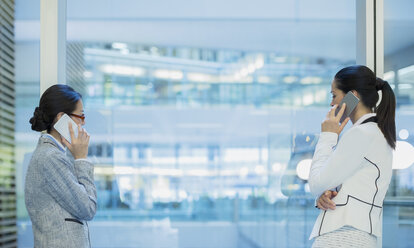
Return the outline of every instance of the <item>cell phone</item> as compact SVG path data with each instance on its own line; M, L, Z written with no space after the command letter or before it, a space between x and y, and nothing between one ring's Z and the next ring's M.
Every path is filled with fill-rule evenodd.
M344 97L337 108L335 112L335 115L337 115L343 103L346 103L346 107L344 112L340 120L341 124L347 117L349 117L356 107L359 101L360 101L358 97L356 97L350 90Z
M59 120L55 123L54 127L59 133L61 135L70 143L71 143L71 138L69 130L69 122L72 123L72 128L74 132L74 136L77 137L78 133L78 126L67 114L63 114Z

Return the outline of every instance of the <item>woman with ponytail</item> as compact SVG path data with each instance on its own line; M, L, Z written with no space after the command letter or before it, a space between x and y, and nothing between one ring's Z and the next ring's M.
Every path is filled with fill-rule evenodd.
M366 66L357 65L344 68L336 74L331 86L332 100L331 104L332 108L327 115L321 126L321 133L315 151L309 177L309 184L312 194L317 198L316 205L321 210L309 239L316 238L312 247L376 247L378 241L382 234L382 225L383 201L391 180L392 170L392 152L396 145L395 116L396 103L394 94L389 84L378 77ZM359 100L356 107L344 121L339 123L347 105L338 106L347 92L352 92ZM353 123L353 126L339 137L342 131L349 120ZM337 115L336 108L340 109Z
M32 130L42 132L35 150L30 161L25 181L25 204L31 219L34 238L34 247L47 247L78 248L90 247L88 226L86 221L94 217L96 210L96 190L93 177L93 164L87 160L89 136L82 127L85 123L81 95L70 87L65 85L53 85L44 92L40 99L39 106L35 108L33 116L30 120ZM53 126L61 117L66 113L78 126L78 132L76 137L70 123L69 130L71 137L71 143L62 137Z

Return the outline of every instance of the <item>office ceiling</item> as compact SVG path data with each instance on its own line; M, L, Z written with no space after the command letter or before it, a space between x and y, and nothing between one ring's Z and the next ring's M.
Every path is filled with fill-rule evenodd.
M311 56L347 60L355 60L356 20L355 1L343 0L302 0L290 1L258 0L254 1L244 0L200 0L196 1L184 0L169 1L161 0L146 1L128 0L87 0L69 0L67 4L67 40L72 41L117 41L166 46L182 46L206 48L232 49L252 51L269 51L287 55ZM414 32L406 32L414 29L414 17L410 12L414 7L414 1L404 0L385 0L385 40L386 56L414 45ZM39 21L40 1L16 0L16 41L39 40L40 28Z

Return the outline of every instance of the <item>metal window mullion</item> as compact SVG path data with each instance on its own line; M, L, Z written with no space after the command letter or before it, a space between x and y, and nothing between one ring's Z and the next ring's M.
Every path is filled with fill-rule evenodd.
M16 203L14 202L9 202L7 203L1 203L0 205L0 209L5 210L14 210L16 207Z
M0 66L5 68L7 70L12 74L14 75L14 67L8 63L1 63L0 61Z
M14 147L14 137L6 134L13 130L9 128L5 128L0 126L0 133L2 136L0 140L0 144L3 145L11 145L9 146ZM4 123L0 124L3 125Z
M384 68L384 24L383 26L384 19L383 10L384 0L356 0L357 26L357 41L357 49L356 58L357 64L366 65L375 72L377 76L382 77Z
M8 39L12 44L14 39L13 35L13 27L14 29L13 25L7 25L6 23L2 23L2 29L0 29L2 34L4 34L7 39L8 37ZM12 28L10 28L11 26Z
M3 156L3 160L2 164L3 163L2 167L3 169L2 171L7 171L5 170L4 169L8 169L8 171L15 171L14 168L14 156L6 157L8 156ZM11 175L9 176L13 176L15 175ZM1 172L0 174L1 176Z
M14 161L14 154L9 154L2 152L1 156L3 157L2 171L13 171L15 170L13 165ZM5 149L5 147L2 148Z
M12 42L6 37L2 35L1 36L1 31L0 33L0 37L1 51L5 54L10 58L13 60L14 56L14 52L13 42ZM14 63L15 62L11 63L13 65Z
M2 1L2 3L6 4L8 7L11 13L14 13L14 0L12 1Z
M15 190L15 178L13 177L7 177L9 178L4 178L1 180L0 181L0 185L7 187L9 187Z
M17 232L17 227L15 226L5 226L7 227L2 227L0 230L0 234L3 234ZM0 241L9 240L5 238L8 238L6 237L1 237L2 236L4 235L1 235L0 237Z
M6 104L2 101L0 101L0 110L3 110L1 111L5 110L11 113L15 112L14 111L14 105L15 104L11 103L11 107L9 104Z
M11 229L7 229L3 231L0 231L0 247L5 248L14 248L18 247L17 244L17 234L18 230L17 227L14 227L15 230ZM5 228L4 225L3 228Z
M7 11L3 8L0 7L0 17L5 19L8 23L13 23L13 16L12 18L8 12L7 14ZM0 2L2 2L1 0Z
M14 188L12 189L8 188L0 187L0 194L5 194L10 193L8 194L13 194L15 193L15 189ZM7 215L4 213L0 212L0 218L4 217Z
M3 24L1 30L1 34L4 34L0 37L6 41L10 49L14 51L14 41L13 32L11 32L8 28L9 25L5 24Z
M11 161L8 163L12 163L13 162L15 158L14 157L14 146L1 145L3 146L1 150L0 155L1 156L3 160L2 163L4 163L5 166L0 167L3 171L4 169L8 170L13 169L13 167L8 166L7 161ZM2 140L0 142L1 143L4 141Z
M1 87L2 87L1 92L3 94L7 94L8 96L13 98L14 99L15 94L13 90L12 91L9 87L8 88L6 84L0 83ZM3 70L0 70L0 72L3 72Z
M9 121L13 122L15 121L15 117L14 114L12 114L6 111L5 111L1 113L1 117L4 118Z
M5 102L12 104L14 103L14 96L12 96L8 94L7 94L4 92L2 92L1 98L2 96L2 101ZM0 73L3 73L2 69L1 71L0 69ZM1 76L0 79L2 79Z
M12 242L3 243L1 247L4 248L16 248L18 246L16 241L12 241Z
M14 138L12 137L8 138L7 136L4 136L4 132L2 132L3 137L0 140L0 145L7 145L13 147L14 145ZM6 165L6 163L3 164ZM8 131L10 131L9 129Z
M0 72L4 78L5 77L6 77L12 80L14 79L14 75L10 73L10 72L1 67L0 68Z
M2 26L3 30L2 28L2 33L5 34L14 44L14 36L13 38L14 30L14 25L9 24L5 22L6 21L0 19Z
M13 20L13 14L10 14L11 10L6 7L6 9L4 4L1 4L0 7L0 14L2 18L6 19L8 23L14 23ZM2 0L1 2L3 2Z
M13 84L14 86L14 77L12 78L0 74L0 78L1 84L0 82L1 87L5 87L11 89L15 90L14 89ZM9 111L12 113L15 111Z
M13 170L7 170L9 171L2 170L4 171L0 171L0 176L5 177L10 177L14 176L15 171Z
M10 89L9 84L10 83L4 80L9 80L10 80L9 78L5 77L4 78L4 74L3 76L2 74L0 78L3 79L2 81L4 82L0 83L1 87L2 87L1 92L13 97L13 98L15 97L15 93L14 90ZM1 69L0 71L2 71Z
M14 148L14 136L9 134L9 133L14 130L11 128L0 127L0 135L3 137L0 137L0 145L8 145L10 149L13 148ZM7 150L7 147L3 147L1 150L0 154L5 154L10 153L10 150Z
M0 8L2 8L3 9L5 13L7 13L12 20L15 18L13 18L14 10L14 6L10 5L11 4L7 1L1 1Z
M0 225L14 225L16 224L16 220L14 219L3 219L5 220L0 220Z
M14 163L9 162L11 163L3 162L2 166L5 168L7 168L11 170L12 169L14 169ZM12 155L10 158L10 161L14 161L14 159Z
M14 51L13 42L11 41L6 37L2 35L1 36L1 31L0 34L0 41L2 42L0 42L2 46L1 50L5 52L9 57L13 58L14 56Z
M3 121L3 118L1 118L0 121L0 134L3 136L0 139L0 143L5 143L5 142L13 144L14 140L14 136L12 135L8 135L13 129L14 128L9 128L2 125L10 125L10 121Z
M2 248L14 248L18 246L16 245L18 245L16 241L13 242L5 244L2 244Z
M0 56L1 60L1 63L8 63L9 65L13 65L14 67L14 64L13 57L9 57L11 56L5 53L3 52L5 51L0 49L0 53L3 53L0 55L1 57ZM7 56L3 56L3 54L5 55Z
M13 152L14 146L7 146L9 147L3 146L1 150L3 151L0 154L2 156L4 165L6 166L0 168L11 170L9 169L13 169L13 167L10 167L8 163L12 163L14 160L14 150ZM7 140L2 139L0 142L3 143L8 142Z
M11 75L7 75L4 72L8 72L7 71L3 69L3 71L0 66L0 80L1 82L2 80L1 86L5 88L9 88L9 85L12 85L14 82L14 76L12 77L9 76ZM5 74L1 74L2 73L3 73ZM14 93L13 96L15 95Z
M6 174L11 171L15 171L14 164L15 163L14 156L9 156L11 157L5 156L3 156L2 169L3 167L2 173L1 171L0 175L4 175L6 172ZM16 175L11 175L9 176L13 177Z
M356 2L356 40L357 44L356 49L356 60L357 64L365 65L371 69L375 71L374 58L374 21L374 13L373 8L375 0L361 0Z
M16 196L14 195L4 195L0 194L0 200L3 201L14 201L16 200Z
M377 77L381 77L382 79L384 72L384 0L375 0L375 21L374 19L375 25L375 49L376 69L376 73Z

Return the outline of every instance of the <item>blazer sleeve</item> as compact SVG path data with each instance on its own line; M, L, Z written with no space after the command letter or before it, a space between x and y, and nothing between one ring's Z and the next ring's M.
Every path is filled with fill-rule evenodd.
M336 133L326 132L322 132L318 141L313 158L309 178L309 182L310 190L314 197L318 197L325 191L339 186L348 178L361 168L361 164L368 149L371 144L371 139L358 128L352 128L343 135L337 144L338 135Z
M97 198L93 175L93 165L91 162L84 160L77 160L73 162L63 155L55 152L53 152L46 156L47 161L44 165L44 173L46 185L46 189L58 203L63 208L77 218L81 220L91 220L95 216L97 205ZM70 169L73 165L75 173Z

